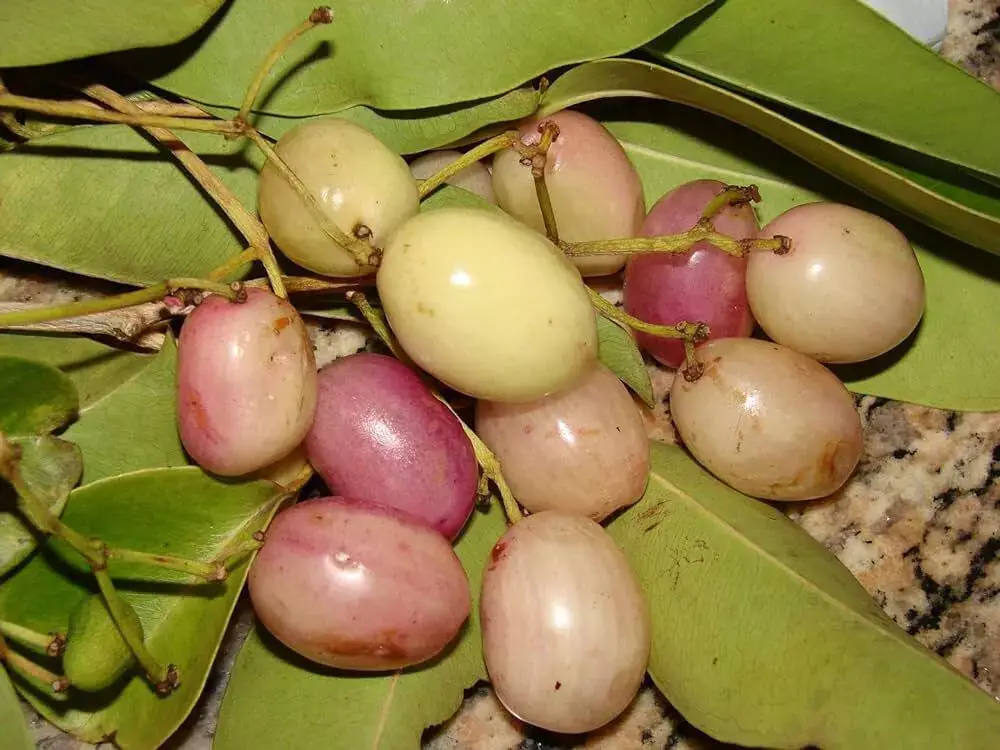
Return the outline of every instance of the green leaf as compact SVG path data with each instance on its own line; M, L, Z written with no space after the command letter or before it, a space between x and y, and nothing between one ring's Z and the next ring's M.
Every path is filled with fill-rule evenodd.
M735 492L702 471L682 449L653 442L650 482L642 501L610 524L608 531L625 552L643 587L652 610L653 640L649 671L656 685L691 724L719 740L748 746L787 749L815 746L828 750L880 750L884 748L989 750L1000 735L1000 706L985 692L897 627L833 555L775 508Z
M147 468L184 466L189 463L183 450L177 427L176 396L176 373L177 347L172 337L168 335L158 355L145 357L145 366L104 396L92 402L80 412L80 419L67 430L64 437L80 446L84 459L83 483L87 484L103 478Z
M78 397L72 382L60 371L47 365L18 357L0 356L0 433L5 433L7 437L38 434L50 432L65 424L78 410Z
M0 227L0 254L89 276L133 284L153 284L172 277L203 277L245 247L241 239L170 154L128 126L83 126L30 141L0 159ZM182 139L209 162L250 211L255 205L257 172L239 148L216 135L187 133Z
M532 87L519 87L498 97L469 103L448 105L420 110L394 111L379 111L363 106L356 106L336 112L336 117L350 120L364 127L379 138L388 148L402 155L414 154L445 146L491 124L520 120L535 113L540 97L538 90ZM255 117L253 121L258 130L275 139L279 138L289 129L312 119L308 117L289 117L264 113ZM236 108L220 107L207 107L208 111L222 118L230 118L237 112ZM328 117L332 115L324 114L318 117Z
M138 5L127 0L89 0L85 4L67 0L5 0L0 7L0 38L5 39L0 51L0 68L40 65L120 50L164 45L180 41L201 27L222 4L222 0L172 0L162 3L143 3Z
M920 43L857 0L826 0L821 3L805 3L800 0L728 0L649 45L650 51L705 78L714 80L741 91L820 116L917 151L1000 179L1000 141L988 135L987 123L1000 121L1000 94Z
M24 716L9 678L5 670L0 667L0 746L8 750L35 750L36 744L30 733Z
M80 479L83 467L80 451L76 445L49 435L14 439L9 442L21 448L18 466L21 481L25 483L33 495L57 516L61 515L71 491ZM13 512L17 501L13 487L3 482L0 486L0 577L19 564L37 547L39 536L19 513Z
M742 96L676 71L640 61L615 59L598 61L576 67L557 79L543 97L539 113L543 115L598 99L632 97L666 100L687 105L727 119L779 144L792 153L886 204L962 241L1000 255L1000 199L985 213L981 203L962 204L962 195L949 191L937 192L938 184L931 180L913 181L884 163L874 160Z
M490 550L505 529L504 517L498 503L493 501L488 512L476 512L455 547L465 567L473 595L471 620L453 649L429 665L390 675L343 673L318 667L292 654L259 628L251 634L234 665L219 716L213 750L246 750L250 748L301 748L318 746L372 750L419 750L422 730L453 715L461 703L464 689L487 677L482 657L478 615L478 602L482 571Z
M141 620L150 651L160 660L178 665L181 686L165 698L158 697L144 677L135 673L125 684L106 693L83 695L75 693L54 701L27 689L21 692L50 722L84 740L93 743L114 733L117 746L129 750L152 750L160 746L183 722L201 692L247 572L247 561L242 561L224 583L200 583L180 573L136 564L112 563L110 571L122 596L132 605ZM236 483L216 481L194 467L142 471L105 480L74 490L62 519L85 536L98 536L110 545L207 561L217 557L229 543L248 540L253 533L265 527L276 507L279 489L270 482ZM96 589L81 559L59 541L51 541L0 588L0 618L43 632L64 631L74 606Z
M706 5L711 0L617 0L578 0L571 5L542 4L528 0L517 2L415 2L411 0L374 0L337 4L334 23L314 29L279 60L259 99L261 111L292 116L312 115L364 105L383 110L413 110L497 96L556 67L629 51L647 42ZM178 46L171 53L123 55L118 62L132 73L186 98L208 104L239 107L245 89L264 56L281 35L304 21L311 7L300 3L242 0L229 5L218 24L207 30L205 41Z
M0 334L0 356L16 356L59 368L73 383L79 396L80 408L84 409L145 367L151 357L108 346L87 337L65 334L7 332Z
M501 211L498 206L463 188L445 183L421 201L420 211L428 211L448 207L460 207L477 208L497 211Z
M656 403L650 378L641 353L631 333L603 315L597 315L597 326L599 345L598 355L601 362L640 397L651 409Z

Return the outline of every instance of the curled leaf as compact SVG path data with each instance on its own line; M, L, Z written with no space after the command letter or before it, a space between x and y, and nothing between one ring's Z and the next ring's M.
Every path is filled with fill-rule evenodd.
M597 324L599 346L598 355L601 362L640 397L647 406L653 408L656 403L650 378L641 353L631 333L602 315L597 315Z

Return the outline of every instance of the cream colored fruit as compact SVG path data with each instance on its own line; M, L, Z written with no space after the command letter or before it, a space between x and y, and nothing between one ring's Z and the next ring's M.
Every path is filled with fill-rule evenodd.
M671 415L683 443L700 464L735 489L757 498L788 501L816 499L832 494L844 484L859 461L863 446L861 423L849 392L835 375L817 361L781 345L751 338L726 338L707 342L698 349L698 360L705 366L702 376L692 383L680 375L674 379L670 394Z
M492 185L492 179L488 168L481 162L476 161L448 179L445 183L464 189L478 196L487 202L495 204L496 200ZM452 162L462 156L461 152L452 150L434 151L419 156L410 163L410 171L416 179L423 180L438 172Z
M620 715L635 697L647 668L651 637L650 613L644 595L624 555L599 524L583 517L550 511L530 515L510 528L494 547L483 576L480 606L484 658L497 699L513 714L527 723L555 732L576 734L596 730Z
M502 464L504 476L519 503L531 512L551 509L586 516L599 522L615 511L637 501L646 487L649 467L649 445L644 421L637 405L621 381L603 364L595 362L591 370L568 388L539 400L524 404L505 404L482 400L476 402L476 431Z
M278 141L275 150L317 198L328 218L350 237L360 225L369 228L374 246L381 246L395 229L419 210L419 202L416 184L405 161L365 129L347 120L332 117L306 123L290 130ZM374 268L359 266L347 250L327 235L310 212L305 202L285 180L274 166L267 163L261 173L258 189L258 211L268 232L283 254L305 268L327 276L346 277L370 274Z
M523 143L534 145L540 141L539 123L553 121L560 131L550 147L546 159L545 178L560 239L570 242L636 237L645 217L644 191L639 176L621 145L600 122L580 112L564 110L549 116L530 120L520 127ZM530 168L522 164L517 150L508 149L494 156L492 175L497 202L503 210L542 233L545 229ZM624 265L628 256L617 254L574 257L572 261L585 277L617 273Z
M401 346L421 368L451 387L472 397L503 402L531 401L571 385L597 357L596 316L578 271L545 237L514 220L495 211L466 208L443 208L419 214L404 224L389 240L377 276L377 287L388 321Z
M792 251L782 257L768 252L750 254L746 280L748 300L757 321L770 338L825 363L861 362L884 353L901 343L917 326L924 312L925 296L924 280L918 261L906 237L895 226L878 216L843 204L819 202L794 207L774 219L761 230L760 236L784 235L792 238Z

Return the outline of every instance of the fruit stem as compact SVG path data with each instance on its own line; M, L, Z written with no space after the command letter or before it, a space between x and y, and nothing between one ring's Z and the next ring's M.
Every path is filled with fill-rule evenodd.
M4 662L8 668L23 676L31 682L43 686L55 694L64 693L70 685L69 680L65 677L53 673L21 654L10 649L7 645L2 636L0 636L0 662Z
M313 10L306 21L302 23L284 35L270 50L259 67L245 94L240 108L235 120L246 123L261 86L278 60L293 43L303 34L318 25L332 23L334 16L332 9L327 6L320 6Z
M145 564L189 574L207 581L223 581L227 576L226 567L218 563L208 563L175 556L150 553L127 549L105 547L105 563L116 561Z
M537 127L541 134L540 143L536 146L537 152L530 159L531 172L533 177L536 195L547 236L553 243L559 245L559 237L558 230L545 177L545 168L547 160L547 152L554 138L558 136L559 132L558 126L552 121L544 121Z
M756 185L743 186L727 185L705 208L701 215L701 220L710 220L722 209L728 206L736 206L753 202L760 202L761 198Z
M378 261L378 251L366 242L356 238L349 237L342 229L329 219L314 195L261 134L253 128L247 128L245 134L263 153L267 159L302 199L323 232L331 239L350 253L359 267L376 266ZM262 259L266 269L268 263Z
M238 254L234 256L208 274L207 279L213 281L220 282L236 270L247 263L251 263L259 259L260 255L255 247L248 247Z
M418 195L421 200L450 178L470 165L506 148L514 147L518 143L519 137L518 131L512 130L493 137L464 153L438 171L419 183L418 188Z
M28 111L55 117L70 118L94 122L114 123L145 127L157 127L191 131L210 132L232 135L241 135L244 128L235 122L227 120L165 116L145 113L135 114L108 111L81 104L21 96L5 92L0 92L0 109Z
M685 358L681 373L687 382L695 382L700 378L704 370L704 366L698 361L696 353L695 342L688 340L684 340Z
M124 308L157 300L182 290L200 290L215 293L237 301L245 294L240 287L236 288L216 282L189 278L177 278L139 290L118 295L82 300L77 302L54 306L40 306L0 313L0 328L15 327L56 320L71 318Z
M351 290L347 292L346 297L348 301L355 305L376 334L396 358L412 369L416 369L416 365L398 343L391 331L383 311L377 309L372 306L363 292Z
M134 628L129 611L130 606L118 594L109 575L106 570L94 568L93 573L110 615L123 638L158 693L165 695L172 691L180 683L177 669L172 665L162 666L148 651L142 633Z
M463 429L473 448L477 461L483 472L483 477L493 481L499 491L503 508L508 521L512 525L522 520L524 516L503 475L500 462L477 434L456 414ZM451 409L451 407L439 394L435 395Z
M63 652L66 642L65 636L60 633L54 633L44 634L14 623L0 620L0 636L29 647L36 651L51 657L59 656Z
M661 337L696 342L706 339L709 334L709 328L705 323L681 321L673 325L659 325L646 322L631 315L618 308L608 301L592 288L587 286L587 291L592 303L604 316L625 327L640 331Z
M706 242L735 257L742 257L751 251L769 251L778 254L785 254L791 248L791 239L779 235L772 238L749 238L738 240L717 232L709 220L701 220L691 229L682 233L649 237L620 238L572 243L561 242L560 246L567 256L573 257L603 254L636 254L661 252L670 253L683 253L689 251L698 242Z

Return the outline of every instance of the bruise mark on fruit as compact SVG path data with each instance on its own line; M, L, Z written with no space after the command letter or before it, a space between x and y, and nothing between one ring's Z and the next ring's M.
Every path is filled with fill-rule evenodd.
M554 685L554 690L558 691L559 690L561 689L562 685L561 681L556 681Z
M530 424L525 424L522 430L525 435L530 435L534 430L534 426Z
M272 327L275 334L279 334L284 329L291 325L292 321L291 317L285 316L275 320Z
M492 548L490 555L490 564L487 570L494 570L500 562L508 557L509 542L501 540Z
M851 448L844 442L839 440L834 442L825 444L819 463L822 475L832 482L836 480L841 471L845 459L849 454Z
M213 442L218 441L218 434L211 423L210 418L206 409L199 397L195 395L190 398L189 402L189 406L193 414L195 422L199 430L205 434L206 438Z
M436 311L432 308L426 305L422 302L418 302L416 308L418 312L426 315L429 317L433 317L436 315Z
M370 640L342 639L331 639L323 650L332 657L343 656L370 657L393 659L404 658L409 654L401 641L399 631L393 627L376 635Z

